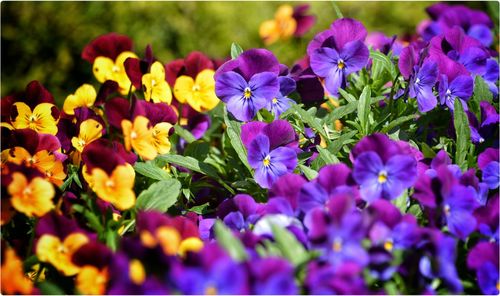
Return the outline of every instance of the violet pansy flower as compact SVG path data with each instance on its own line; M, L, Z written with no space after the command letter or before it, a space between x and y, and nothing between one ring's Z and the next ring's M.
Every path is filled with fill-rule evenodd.
M346 79L349 74L360 70L368 63L369 51L367 47L363 42L366 37L366 30L361 23L352 19L343 18L336 21L332 24L330 29L318 34L311 42L308 46L307 52L310 56L310 65L315 74L325 79L325 86L330 94L337 95L338 89L346 86Z
M439 96L441 105L446 105L450 110L454 111L454 105L455 99L459 98L465 110L467 110L467 102L472 95L473 91L474 83L471 77L467 75L461 75L457 77L452 81L448 81L448 77L442 74L441 80L439 86Z
M254 49L243 52L238 58L229 61L222 65L217 71L214 76L216 82L215 89L216 94L227 106L228 111L237 119L241 121L250 121L260 109L265 108L271 100L277 96L279 92L279 85L278 76L280 72L280 67L278 61L270 51L263 49Z
M280 115L289 109L291 105L296 102L287 96L296 89L296 82L292 78L285 76L278 77L279 85L279 93L270 101L268 101L266 108L268 110L275 116L275 119L278 119Z
M410 97L418 99L417 100L419 112L427 112L433 109L437 104L437 100L432 90L437 80L438 72L437 64L431 61L427 61L423 63L422 67L414 66L414 75L410 81L409 88L409 93Z

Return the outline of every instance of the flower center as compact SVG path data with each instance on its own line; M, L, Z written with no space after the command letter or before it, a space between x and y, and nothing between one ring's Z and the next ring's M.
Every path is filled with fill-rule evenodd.
M155 79L153 79L151 80L151 84L153 87L157 84L156 83Z
M211 285L209 286L205 289L205 295L217 295L217 288Z
M78 144L80 147L84 147L86 145L86 141L83 139L79 138L78 140Z
M199 86L195 84L194 86L193 84L192 90L193 92L197 92L200 91L200 87Z
M342 70L343 69L345 68L345 64L343 60L341 59L339 59L338 62L337 67Z
M26 187L23 191L23 195L31 195L32 193L32 191L30 187Z
M332 246L333 251L338 252L342 250L342 239L340 238L335 238Z
M445 215L448 216L450 215L451 208L450 207L448 204L445 204L443 208Z
M118 66L116 66L116 65L112 67L112 71L116 73L120 71L118 70L120 70Z
M61 245L63 244L59 245L57 250L58 252L63 254L68 252L67 248L63 245Z
M136 132L134 131L132 131L130 135L131 139L136 139L138 136Z
M270 156L268 155L264 158L263 163L263 164L266 168L267 167L270 165Z
M416 86L418 83L419 85L420 80L418 77L415 81Z
M387 180L387 171L383 170L379 173L378 178L378 182L381 184L385 183Z
M108 180L105 182L105 186L107 187L111 187L110 188L115 186L115 184L113 180Z
M384 245L384 249L388 251L392 251L392 250L394 246L392 239L389 239L385 241Z
M31 115L29 118L29 121L32 123L34 123L37 119L35 115Z
M277 98L273 98L272 101L273 104L277 104L278 103L278 99Z
M247 86L244 90L244 97L245 99L249 99L251 97L252 93L250 88L248 87Z

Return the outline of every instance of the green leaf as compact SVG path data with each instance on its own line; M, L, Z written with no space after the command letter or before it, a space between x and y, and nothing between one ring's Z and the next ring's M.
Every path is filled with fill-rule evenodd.
M390 75L391 80L393 80L396 78L397 74L396 66L390 58L390 57L378 51L374 50L370 50L370 57L373 61L374 63L382 65L383 69L385 69Z
M313 115L307 111L302 108L297 104L293 104L291 108L295 113L299 115L300 119L301 120L312 128L314 128L325 140L325 141L329 142L329 139L319 120Z
M322 146L317 145L316 147L319 153L319 157L326 163L324 164L330 164L339 163L339 159L334 155L331 153L326 149L321 147Z
M336 139L327 147L331 154L336 155L341 149L346 141L349 140L357 134L357 131L354 130L347 133L342 134L341 136Z
M147 161L149 162L136 162L134 166L134 170L138 173L154 180L165 180L170 178L169 174L164 170L158 167L152 162Z
M217 241L229 254L234 260L240 261L244 261L248 256L243 245L240 240L233 235L230 229L225 226L220 220L216 220L214 228L215 228L215 234Z
M53 283L49 281L44 281L40 283L39 282L38 287L42 295L62 295L66 294L60 287Z
M456 99L454 105L454 125L456 133L456 145L455 160L455 164L459 165L464 172L467 168L466 158L470 141L470 129L469 125L468 118L463 108L462 104L460 100Z
M408 121L418 118L420 116L417 114L412 114L406 116L400 117L394 120L387 125L382 128L381 131L383 133L387 133L391 131L393 129L397 127Z
M117 232L113 230L109 229L108 229L106 233L106 244L112 251L116 251L117 249Z
M190 208L189 211L200 215L205 214L210 210L210 206L209 202L208 202L201 205L195 206Z
M300 164L298 166L299 168L304 174L308 180L311 180L317 177L318 173L318 172L312 169L307 166Z
M231 46L231 57L232 59L236 59L243 51L243 50L240 45L234 42L233 42Z
M328 119L324 122L328 122L333 123L336 119L341 119L345 116L350 114L356 111L358 106L358 102L356 100L355 102L351 102L345 105L336 108L328 115Z
M282 227L271 224L273 235L277 246L285 258L289 260L294 266L300 265L308 261L309 257L308 253L304 247L296 238L292 233Z
M492 94L490 91L488 86L484 80L481 76L476 76L474 83L474 90L472 98L469 100L468 104L470 108L470 112L471 111L475 114L477 118L481 118L480 107L480 102L483 101L487 101L491 103L492 101Z
M147 189L140 193L137 199L136 206L138 209L147 210L157 210L161 212L165 212L176 202L180 192L181 187L181 183L176 179L170 179L157 182L153 184Z
M363 130L362 132L366 135L368 134L370 108L371 98L371 90L369 86L365 86L360 96L359 102L357 108L358 112L358 116L360 124Z
M408 204L408 190L405 190L399 197L394 200L390 201L400 210L401 213L406 213L406 211Z
M226 109L225 108L224 117L224 121L226 125L226 132L229 138L231 144L241 161L243 163L250 173L252 173L252 170L247 160L247 154L244 146L241 140L241 123L233 120L230 120Z
M336 1L333 1L331 2L336 14L337 18L339 19L343 18L343 15L339 8L335 2Z
M213 167L209 165L199 161L192 157L170 154L164 154L157 157L158 158L167 162L167 163L174 164L205 175L218 179L217 171Z
M194 136L193 136L191 132L183 128L179 125L175 125L174 128L176 134L183 138L186 142L191 143L195 141L196 140Z

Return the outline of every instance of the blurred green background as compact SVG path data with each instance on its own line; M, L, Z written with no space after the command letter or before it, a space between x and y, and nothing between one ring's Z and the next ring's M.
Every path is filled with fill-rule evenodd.
M50 90L59 104L82 83L98 84L92 74L90 64L80 58L80 54L85 45L97 36L113 31L128 35L133 39L136 51L141 57L147 44L151 44L156 58L165 63L173 59L182 57L194 50L199 50L214 58L221 58L229 55L230 46L233 41L238 43L245 49L264 46L258 35L259 23L273 18L277 7L285 2L1 2L1 97L16 91L22 91L29 81L38 80ZM345 17L351 17L362 21L369 31L381 31L389 35L412 33L419 22L427 17L424 9L433 2L337 2L338 6ZM268 47L274 52L281 62L290 65L303 56L308 42L317 33L327 28L337 18L331 1L311 2L310 13L317 15L317 22L310 32L301 39L281 41ZM471 5L483 9L484 3L476 2ZM287 2L295 6L303 2Z

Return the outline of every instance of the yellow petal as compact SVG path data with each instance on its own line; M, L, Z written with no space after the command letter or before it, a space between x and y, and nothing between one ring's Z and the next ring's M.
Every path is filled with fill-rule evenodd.
M171 144L169 140L169 132L172 126L170 123L163 122L155 125L153 129L153 139L154 145L156 148L158 152L158 154L165 154L169 152L171 147Z
M267 20L269 21L265 21L260 25L259 30L259 34L260 36L263 40L266 45L272 44L278 40L280 35L278 26L276 21L274 20Z
M13 175L13 179L8 187L8 191L11 196L11 204L16 210L30 217L34 215L38 217L42 216L49 212L54 206L52 199L55 195L55 191L51 183L39 177L36 177L28 184L26 177L22 174L16 171Z
M74 94L68 96L65 101L63 107L64 112L70 115L74 115L74 109L81 107L92 107L96 99L97 94L93 86L89 84L84 84L76 90Z
M199 112L207 111L215 108L220 101L217 97L215 93L215 81L213 77L214 75L214 70L206 69L199 73L196 78L196 84L199 85L200 90L195 97L195 99L198 103L197 104L199 107Z
M12 105L17 109L17 111L18 115L12 123L15 129L16 128L17 129L30 128L30 118L32 118L32 112L30 107L26 104L22 102L17 102Z
M114 62L109 58L101 56L94 59L93 70L94 75L99 82L103 83L107 80L108 80L112 79L113 75Z
M142 83L144 88L145 99L149 101L151 100L156 103L160 102L164 102L170 104L172 99L172 95L170 87L165 80L165 69L163 65L159 62L155 62L151 67L150 73L143 75L142 79Z
M165 79L165 68L163 64L157 61L152 64L150 72L152 75L163 80Z
M192 100L193 94L194 81L191 77L183 75L176 79L174 87L174 94L177 99L180 103L185 103Z
M93 190L95 191L99 198L111 203L120 210L125 210L131 208L135 203L135 194L132 189L134 184L135 174L133 168L129 165L119 165L114 170L111 176L108 176L106 172L99 168L92 169L92 180L94 183Z
M178 254L182 257L184 257L187 253L188 252L196 252L200 251L203 247L204 245L202 241L199 238L195 237L190 237L182 241L178 249Z
M108 272L107 268L100 270L98 268L91 265L86 265L82 267L76 278L76 287L81 294L96 295L103 295L106 290L106 285L108 281Z
M23 267L23 263L12 248L6 248L2 259L2 263L0 272L1 282L1 291L7 295L20 293L24 295L32 293L33 284L28 277L25 276Z
M292 18L293 12L293 7L290 5L281 5L278 9L275 14L275 19L278 20L283 20L283 19L287 20L291 18Z
M36 106L32 113L32 121L29 125L29 128L41 133L45 133L53 135L56 135L58 130L57 125L57 121L52 114L52 110L55 106L49 103L41 103Z
M103 126L97 121L93 119L84 120L80 125L79 137L73 137L71 141L73 146L80 152L82 152L85 146L95 140L100 138L102 135Z
M148 160L153 159L157 156L157 152L153 144L153 138L152 129L149 128L149 119L143 116L137 116L134 120L133 127L129 134L131 145L136 153L140 155L143 159ZM123 129L123 123L122 126Z
M121 123L121 125L124 137L124 142L126 150L129 151L131 150L131 135L133 126L132 122L126 119L123 119Z
M36 254L38 258L41 262L52 262L56 261L59 252L58 249L62 244L59 238L53 235L48 234L44 234L39 238L36 248Z

